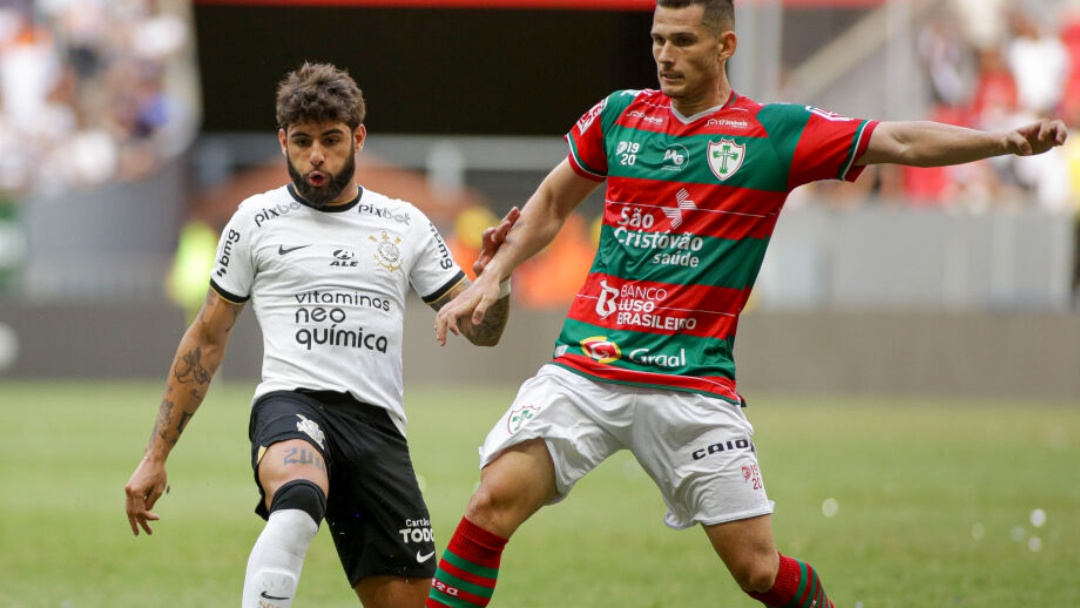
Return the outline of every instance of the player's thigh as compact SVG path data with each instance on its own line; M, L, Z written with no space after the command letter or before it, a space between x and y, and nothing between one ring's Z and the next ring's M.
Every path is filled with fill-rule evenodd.
M553 365L544 365L538 373L523 384L511 406L489 432L481 449L481 467L486 471L499 471L512 468L542 484L545 493L550 482L554 481L556 492L549 502L556 502L565 498L580 479L617 451L626 447L621 438L625 435L620 428L627 426L625 400L610 385L589 380ZM490 466L505 455L512 455L494 469ZM500 474L499 479L509 483L514 480ZM540 449L536 440L541 440L547 449ZM532 472L530 464L541 468Z
M322 416L317 403L305 396L292 391L278 391L264 396L253 406L249 431L252 465L257 483L264 497L257 511L264 516L278 488L296 478L309 480L328 492L330 466L326 434L331 428Z
M383 408L358 404L353 407L327 412L334 429L334 468L326 519L344 570L354 588L368 578L383 576L430 581L435 571L435 547L429 515L410 456L408 443Z
M271 444L266 450L258 465L258 480L266 496L272 498L281 486L293 480L302 479L310 481L319 486L327 494L329 490L329 484L324 457L311 443L303 439L287 439Z
M766 493L752 438L753 429L739 405L699 394L658 391L652 394L643 391L637 408L631 449L638 461L656 483L668 508L664 521L672 528L679 529L748 519L772 513L773 506Z
M482 470L480 485L470 500L465 515L471 522L504 538L509 538L519 526L543 506L556 498L557 493L554 463L544 440L536 438L506 448Z
M408 578L380 575L365 578L355 585L354 590L365 608L407 608L411 607L420 608L424 605L431 586L431 578Z

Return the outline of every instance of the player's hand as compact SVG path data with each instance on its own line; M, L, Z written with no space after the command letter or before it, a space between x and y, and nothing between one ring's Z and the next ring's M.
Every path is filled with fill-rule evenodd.
M1067 128L1062 120L1043 120L1020 127L1007 135L1007 147L1010 153L1020 156L1028 156L1042 154L1053 148L1064 144L1067 137Z
M480 276L487 265L505 241L507 235L520 217L520 210L515 205L506 215L497 226L486 228L482 234L481 250L472 267L475 276Z
M138 536L140 526L148 535L153 533L149 522L159 520L159 516L151 511L157 501L167 490L167 474L163 464L154 464L144 458L125 486L127 516L134 536Z
M478 280L455 297L438 311L435 318L435 330L437 342L441 345L445 345L448 331L456 335L460 335L459 322L463 319L470 319L472 323L478 325L482 323L489 308L500 299L500 286L494 278L484 277L478 277Z

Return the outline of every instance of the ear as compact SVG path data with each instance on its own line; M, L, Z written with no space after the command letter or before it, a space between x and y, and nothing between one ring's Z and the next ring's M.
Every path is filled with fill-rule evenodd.
M362 150L364 143L366 139L366 127L362 124L355 129L354 134L355 141L354 142L354 150L357 154Z
M278 132L278 136L280 148L283 155L287 156L287 134L285 129L281 128Z
M738 41L736 33L732 30L726 30L720 35L717 47L718 59L722 61L728 60L735 54Z

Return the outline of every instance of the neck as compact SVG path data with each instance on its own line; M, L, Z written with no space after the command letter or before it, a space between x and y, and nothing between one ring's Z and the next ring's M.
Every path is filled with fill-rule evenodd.
M717 107L727 103L731 96L733 91L726 79L722 79L717 85L709 94L693 98L682 98L678 99L672 98L672 106L682 115L688 117L693 116L708 109Z

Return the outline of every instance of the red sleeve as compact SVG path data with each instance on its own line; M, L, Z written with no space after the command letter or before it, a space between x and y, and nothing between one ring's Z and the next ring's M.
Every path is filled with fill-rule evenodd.
M607 103L607 97L583 115L565 137L570 149L569 154L570 163L574 170L581 176L594 181L602 181L607 177L608 167L602 126L600 118Z
M809 116L795 150L791 165L790 184L792 188L814 181L836 179L854 182L866 167L855 163L868 148L870 137L879 122L844 117L815 108L806 108Z

